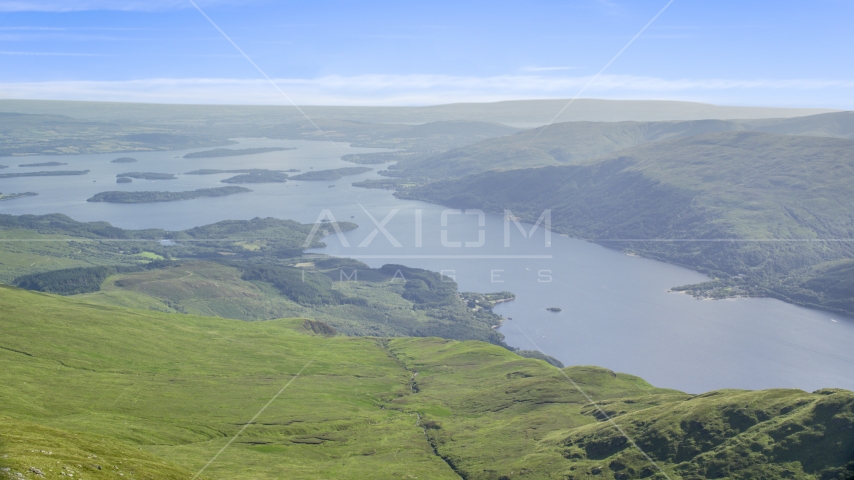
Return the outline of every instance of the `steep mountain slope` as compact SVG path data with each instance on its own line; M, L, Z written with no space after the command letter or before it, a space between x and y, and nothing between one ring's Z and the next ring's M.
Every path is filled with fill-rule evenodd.
M788 296L779 284L785 276L810 266L854 257L854 140L747 132L723 132L650 143L568 166L481 173L455 180L439 181L401 191L399 195L458 207L481 208L501 212L505 209L534 222L545 209L552 209L552 225L560 231L691 266L721 276L749 276L725 286L737 288L731 293L770 294ZM850 292L835 300L850 302Z
M205 469L202 478L619 478L649 478L666 472L670 478L749 478L850 479L854 473L854 393L828 389L811 394L796 390L720 391L696 396L655 388L638 378L594 367L556 368L486 343L407 338L390 340L329 336L321 323L297 319L252 323L91 305L63 298L0 286L0 361L0 425L0 468L0 477L35 476L28 468L37 468L48 478L59 478L63 462L81 461L72 466L75 477L115 478L115 468L95 469L95 457L138 478L178 478L201 469L239 432L235 440ZM610 416L656 464L629 443L604 415ZM569 379L597 403L592 404ZM39 455L33 448L59 454Z

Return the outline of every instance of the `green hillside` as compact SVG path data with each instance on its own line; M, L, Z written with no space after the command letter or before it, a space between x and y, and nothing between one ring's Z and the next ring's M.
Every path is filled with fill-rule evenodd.
M506 208L521 217L534 222L545 209L552 209L552 225L559 231L696 268L722 279L691 290L707 296L769 295L800 303L853 312L852 290L826 289L813 280L835 262L854 257L854 208L849 200L854 197L854 142L844 139L745 132L721 132L650 143L567 166L497 172L493 171L401 190L398 195L459 207L482 208L500 213ZM848 275L851 269L835 270L837 275Z
M90 433L70 432L12 418L0 414L0 450L2 454L0 461L0 478L92 478L119 479L128 478L177 480L191 478L193 474L141 449L138 445Z
M112 272L117 274L99 279L99 291L75 297L93 303L247 320L267 320L285 317L307 317L324 321L342 334L396 337L401 336L433 336L462 340L475 339L502 345L503 336L493 328L504 320L489 308L473 311L459 298L456 282L442 281L437 273L396 265L373 269L358 262L343 263L329 259L316 261L320 267L263 266L238 262L221 263L205 261L185 260L130 273Z
M64 465L81 478L115 478L118 471L126 478L187 478L208 463L238 432L242 432L204 472L202 478L647 478L664 477L604 419L604 411L672 478L755 478L846 479L854 473L854 393L830 389L811 394L796 390L722 391L693 396L653 387L638 378L594 367L557 368L486 343L423 338L380 339L321 335L323 325L300 319L248 322L92 305L66 298L2 287L0 291L0 357L4 366L0 371L0 468L0 476L37 478L30 468L38 469L47 478L59 478ZM250 424L246 423L281 390L281 394ZM572 379L601 409L588 401L568 379Z

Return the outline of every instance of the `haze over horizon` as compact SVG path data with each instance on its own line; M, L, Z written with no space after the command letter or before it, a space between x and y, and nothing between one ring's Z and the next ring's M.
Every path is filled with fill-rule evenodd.
M731 1L703 4L675 0L662 12L668 1L621 2L586 0L568 3L540 2L522 8L511 2L414 5L386 3L357 4L335 1L305 4L219 0L197 3L298 105L426 105L523 99L573 97L582 90L585 98L682 100L714 104L851 109L854 84L850 62L842 62L853 39L847 21L854 12L854 3L833 1L775 3L773 10L762 2L747 5ZM288 104L287 100L187 1L34 1L0 1L0 62L0 98L117 101L171 103ZM596 76L660 11L660 16L601 73Z

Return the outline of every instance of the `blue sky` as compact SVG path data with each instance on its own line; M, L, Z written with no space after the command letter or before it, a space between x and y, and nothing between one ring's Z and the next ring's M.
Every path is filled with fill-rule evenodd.
M530 98L572 97L666 5L667 1L582 0L558 2L474 2L228 1L198 1L202 8L280 87L301 104L426 104ZM43 98L198 103L286 103L278 92L185 0L0 0L0 98ZM722 104L854 108L854 63L850 60L854 38L854 0L772 1L719 1L677 0L584 92L583 97L682 99Z

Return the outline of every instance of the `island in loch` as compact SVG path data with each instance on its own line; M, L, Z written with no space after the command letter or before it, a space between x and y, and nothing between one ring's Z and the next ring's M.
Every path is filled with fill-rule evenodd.
M249 188L234 186L209 188L190 191L174 192L150 191L125 192L121 191L111 191L99 193L88 199L87 202L128 203L144 203L167 202L209 197L218 197L241 193L252 192Z
M230 173L234 173L239 174L232 177L221 180L221 183L237 184L246 183L283 183L287 181L289 177L285 171L264 169L236 169L230 170L208 169L200 169L185 173L188 175L208 175Z
M155 180L172 180L178 178L173 174L165 173L143 172L130 172L126 173L122 173L115 176L118 178L130 178L134 179Z
M50 161L52 162L46 162L26 164L20 164L19 167L49 167L56 166L69 165L66 163L54 161Z
M0 201L6 201L21 198L39 195L34 192L23 192L25 193L4 194L0 192Z
M89 170L85 170L81 171L50 171L28 172L16 173L0 174L0 178L10 178L29 177L52 176L84 175L89 173Z

